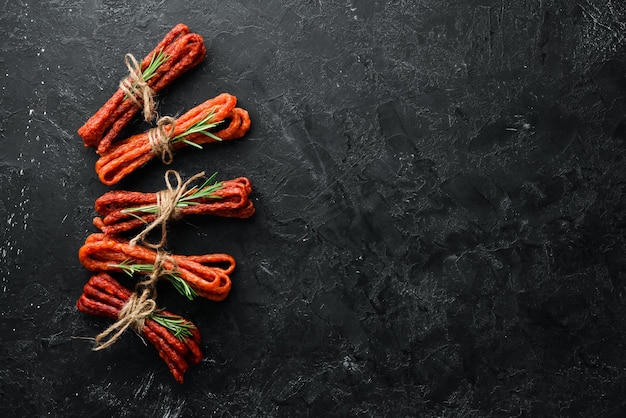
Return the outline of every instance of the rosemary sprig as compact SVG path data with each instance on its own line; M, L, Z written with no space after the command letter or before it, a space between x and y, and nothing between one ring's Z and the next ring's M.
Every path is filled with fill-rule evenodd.
M224 187L223 182L216 182L217 172L215 172L200 186L194 186L185 192L176 204L176 208L184 208L186 207L201 204L196 199L221 199L221 197L213 194ZM137 213L146 213L155 214L159 211L157 205L144 205L146 206L122 209L121 213L129 214L147 223L144 219L137 215Z
M154 321L171 331L174 335L177 338L181 341L183 341L187 338L192 336L192 330L195 329L195 326L181 317L177 315L161 314L162 310L157 310L149 317Z
M151 78L156 74L156 70L165 62L170 58L162 49L158 53L153 55L149 64L146 68L142 73L144 81L148 81Z
M177 272L168 272L163 276L169 281L179 293L191 300L198 296L197 292L184 280L180 276ZM132 276L136 273L148 275L152 273L154 269L154 265L150 264L140 264L134 263L134 260L128 259L119 264L113 264L109 266L118 268L130 276Z
M215 113L212 109L211 111L206 117L199 121L195 123L185 131L171 138L170 142L173 144L180 142L184 142L188 145L193 146L202 150L202 146L194 142L185 139L186 136L196 133L200 133L205 135L217 141L222 141L222 139L217 136L209 131L219 125L222 121L213 122L212 120L214 117Z
M224 186L222 182L216 182L217 172L215 172L200 186L194 186L185 192L178 202L177 206L181 207L185 207L193 205L197 205L200 203L195 201L197 199L204 199L208 198L215 199L221 199L221 196L215 195L214 193L222 189Z
M149 64L142 72L142 77L145 83L146 82L155 75L158 68L165 62L169 59L169 56L162 50L157 53L158 54L153 54ZM137 82L133 82L133 89L137 88ZM125 100L128 96L126 93L124 97Z

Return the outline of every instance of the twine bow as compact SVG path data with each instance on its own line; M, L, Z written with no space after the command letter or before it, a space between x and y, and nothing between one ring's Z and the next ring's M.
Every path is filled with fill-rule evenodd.
M165 116L158 119L156 128L154 128L149 130L147 134L149 143L152 149L153 153L161 156L161 159L164 164L169 165L173 160L173 151L171 141L175 128L175 119L169 116Z
M131 53L125 54L125 62L130 74L128 77L121 81L119 86L128 98L132 100L134 104L143 109L144 118L147 123L156 117L156 109L154 97L155 95L154 90L147 84L142 71L141 66Z
M177 205L179 201L184 195L189 185L195 180L204 176L204 172L199 173L191 177L187 181L183 182L179 173L174 170L168 170L164 176L167 189L156 192L156 197L157 215L156 219L145 228L130 241L130 245L134 245L140 240L148 247L156 249L160 248L165 244L167 235L167 221L171 219L175 219L179 217L179 211ZM154 244L147 242L145 238L149 232L159 226L161 224L161 239L158 243ZM170 181L170 175L174 175L177 186L173 187Z
M139 334L145 325L145 321L157 310L156 300L156 284L159 278L164 275L177 271L177 265L172 256L162 251L157 251L152 272L147 279L138 283L134 291L120 311L117 321L95 337L95 344L94 351L105 349L113 345L122 335L126 330L130 328ZM164 264L169 261L173 266L172 270L166 269Z

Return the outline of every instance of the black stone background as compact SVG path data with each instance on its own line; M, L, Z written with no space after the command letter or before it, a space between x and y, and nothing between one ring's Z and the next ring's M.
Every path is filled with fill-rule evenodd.
M620 0L208 1L20 1L5 1L0 12L0 319L0 412L2 416L136 416L159 417L246 416L616 416L624 413L626 322L625 298L626 4ZM179 254L230 252L238 261L232 293L225 302L185 301L164 283L159 289L159 304L192 319L202 330L204 360L189 370L184 386L176 384L154 350L130 332L105 352L93 352L89 340L111 322L79 313L73 306L90 274L78 263L77 250L92 231L93 200L109 189L98 182L93 167L97 154L83 145L75 130L110 96L125 73L123 57L127 51L142 57L179 21L205 37L207 60L160 95L161 114L178 114L222 92L231 92L251 114L254 126L244 139L177 153L172 167L186 178L204 169L226 179L244 175L252 180L257 214L250 220L189 218L170 226L169 250ZM163 189L164 165L154 162L137 172L115 188L148 191ZM128 131L142 131L146 126L135 122Z

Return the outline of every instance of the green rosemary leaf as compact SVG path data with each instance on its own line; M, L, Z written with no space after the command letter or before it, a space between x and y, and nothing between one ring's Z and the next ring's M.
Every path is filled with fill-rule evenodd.
M187 145L192 146L199 149L203 149L203 147L199 144L193 142L183 138L180 138L180 142L186 143Z
M198 296L197 292L185 281L179 276L175 274L167 274L166 277L178 292L185 297L190 300L194 300L194 298Z
M207 136L208 136L217 141L220 142L223 140L211 132L203 131L199 132Z
M146 205L146 206L130 208L123 209L122 208L121 213L129 214L143 220L140 216L136 215L136 213L157 213L157 209L158 210L156 205Z
M187 136L196 133L200 133L208 136L212 138L217 141L223 141L218 137L209 131L214 128L224 121L211 122L215 114L213 110L208 115L201 120L195 123L185 131L173 137L170 141L173 145L179 142L183 142L189 145L195 146L201 148L201 146L190 141L183 139Z
M134 273L139 272L139 271L142 265L138 264L133 264L134 260L130 259L127 259L122 262L118 264L111 264L110 267L118 268L131 277Z
M147 81L155 75L157 69L170 57L162 50L153 55L151 60L148 66L142 73L145 82Z
M192 337L192 330L195 329L195 326L181 317L177 315L163 314L161 309L153 313L150 318L172 332L176 338L184 342L186 338Z
M140 220L145 224L147 224L149 223L140 216L132 212L133 211L128 212L124 212L124 210L122 210L123 213L127 213L131 215L131 216ZM156 213L156 209L155 207L155 211Z

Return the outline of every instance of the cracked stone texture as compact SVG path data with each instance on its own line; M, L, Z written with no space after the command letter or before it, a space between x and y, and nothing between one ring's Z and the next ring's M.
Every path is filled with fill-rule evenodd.
M626 169L626 4L616 0L234 1L57 1L5 2L0 18L0 228L0 408L3 416L291 416L617 416L624 413L626 324ZM90 274L78 263L77 250L92 231L93 201L108 189L94 175L95 151L84 147L75 130L111 95L124 72L123 57L127 51L142 57L179 21L205 37L208 58L159 96L160 114L177 114L224 91L236 95L254 120L250 133L241 140L178 152L171 167L187 177L201 171L218 171L221 180L245 175L252 181L257 214L250 220L191 218L170 225L169 248L180 255L227 251L238 259L231 296L224 302L186 301L164 284L159 290L159 304L196 322L203 334L204 361L189 370L184 386L176 384L154 350L130 332L108 350L93 353L89 340L111 322L79 313L73 306ZM153 161L120 183L116 189L155 191L163 188L164 165ZM147 126L136 121L127 132L139 132Z

